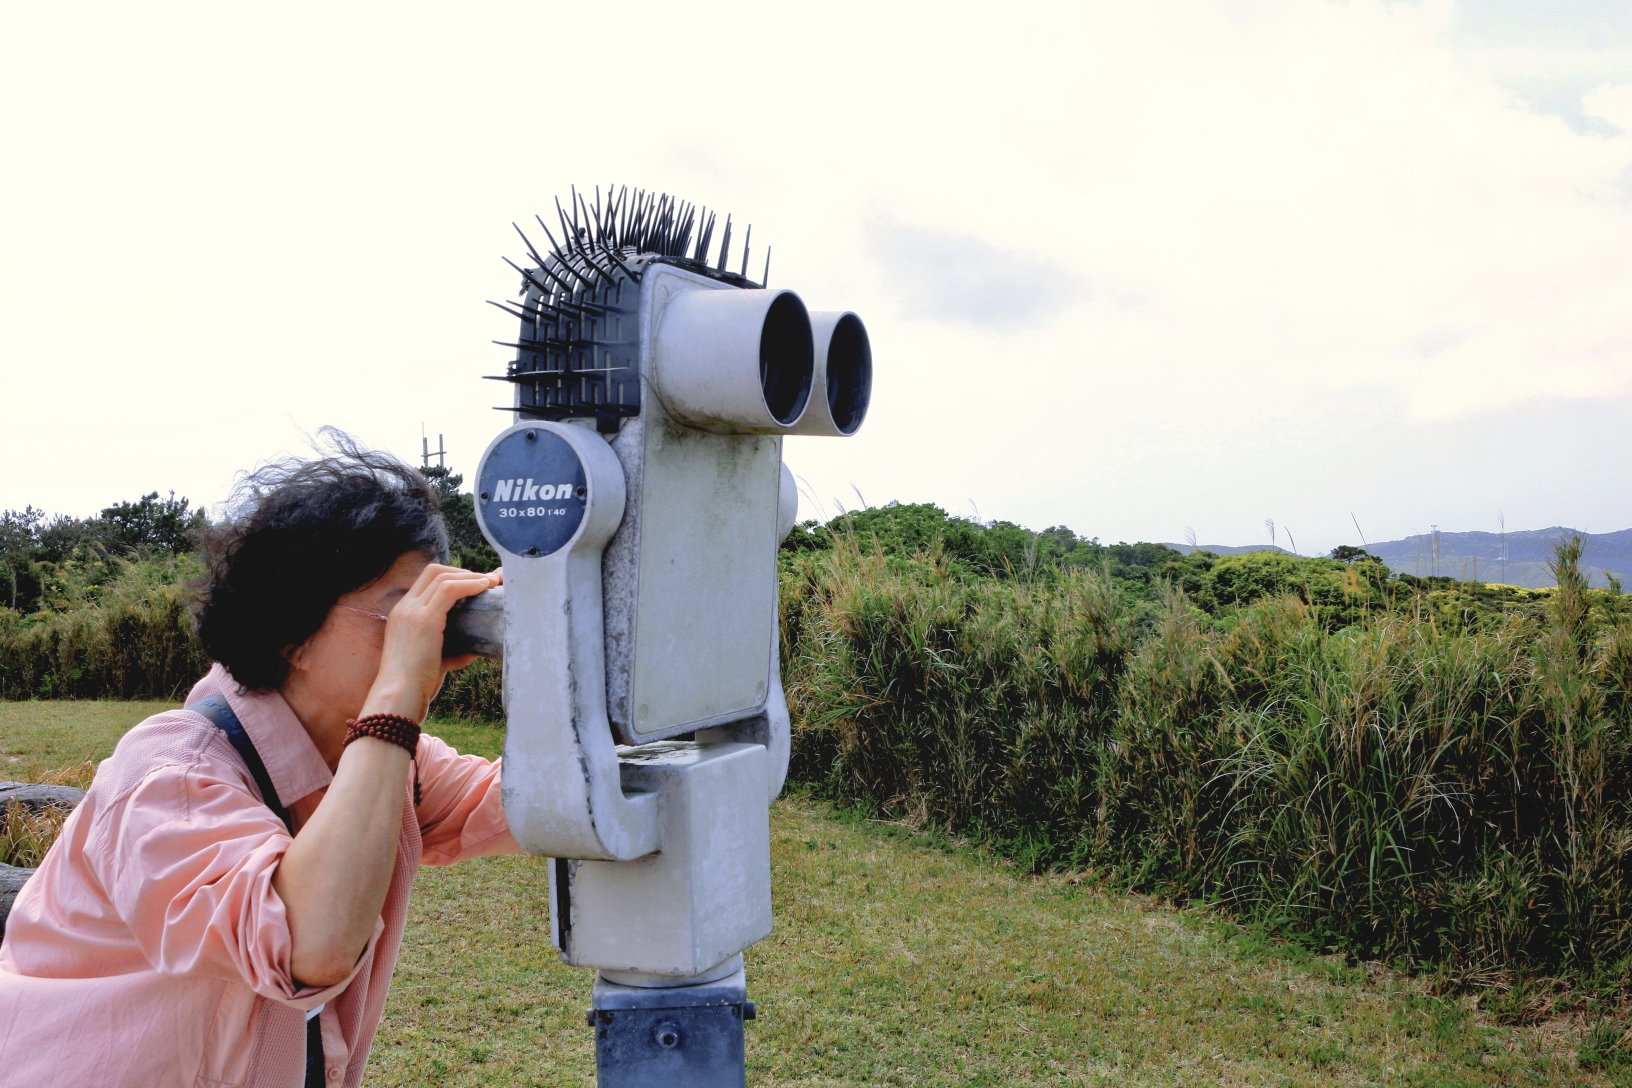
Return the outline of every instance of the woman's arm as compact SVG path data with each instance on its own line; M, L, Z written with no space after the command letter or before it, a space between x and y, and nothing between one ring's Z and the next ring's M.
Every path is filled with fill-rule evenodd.
M363 738L348 746L324 799L290 845L274 877L273 886L285 904L292 945L291 972L301 984L324 988L348 976L365 946L382 911L395 863L410 756L404 749L373 738ZM383 712L374 707L364 713Z
M285 903L292 944L291 968L295 978L310 986L329 986L349 976L380 916L395 865L411 757L404 748L366 736L343 748L331 785L286 852L274 878L274 888ZM441 655L446 614L455 602L497 585L502 576L477 574L431 563L390 611L378 673L357 716L387 712L422 721L448 667L467 665L471 658L444 660Z
M522 850L509 831L502 800L502 762L458 753L439 737L422 735L417 756L417 771L423 790L423 803L417 807L422 843L422 865L442 866L481 856L516 853Z

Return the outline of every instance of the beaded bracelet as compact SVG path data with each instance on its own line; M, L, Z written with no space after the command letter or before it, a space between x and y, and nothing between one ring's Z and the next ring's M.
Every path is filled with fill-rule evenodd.
M361 737L367 736L389 742L405 749L412 755L416 752L421 729L412 719L399 715L382 713L369 715L363 718L348 720L344 744L348 745Z
M417 767L417 748L421 730L419 725L408 718L400 715L381 713L348 720L343 747L362 737L370 737L394 744L407 750L413 758L414 770L414 803L417 808L422 799Z

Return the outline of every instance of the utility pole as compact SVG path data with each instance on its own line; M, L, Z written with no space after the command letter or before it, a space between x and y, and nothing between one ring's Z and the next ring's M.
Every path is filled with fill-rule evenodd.
M1505 543L1505 512L1498 510L1498 520L1500 540L1501 580L1504 585L1506 584L1506 575L1505 571L1507 554Z
M429 468L429 458L435 455L438 459L438 467L445 467L445 449L443 441L444 436L439 434L438 450L430 451L428 444L428 438L425 434L424 426L422 422L422 468Z

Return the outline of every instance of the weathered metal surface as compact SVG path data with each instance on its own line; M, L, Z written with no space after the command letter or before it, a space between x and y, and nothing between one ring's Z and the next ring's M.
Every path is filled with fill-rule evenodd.
M740 969L724 979L700 985L660 989L625 986L597 979L588 1019L596 1034L597 1088L741 1088L745 1087L744 1021L754 1017L753 1003L748 1000L744 973Z
M444 656L457 656L471 652L493 660L502 660L504 649L504 589L500 586L459 602L449 611L444 641Z
M621 743L641 744L762 715L770 692L770 649L775 631L777 528L783 438L768 434L715 434L683 426L670 417L660 397L652 396L638 418L627 422L609 442L624 470L628 497L624 520L605 551L603 569L608 715ZM737 292L691 272L659 265L646 268L640 318L648 328L660 325L670 300L687 294L760 295L764 292ZM656 338L647 336L642 347L643 378L650 382Z
M570 860L567 866L567 888L555 887L556 931L571 933L561 954L572 965L636 974L618 981L643 981L649 985L674 985L701 976L772 932L766 750L761 744L666 741L620 751L621 782L626 795L661 797L660 851L628 861ZM564 904L569 912L564 926L558 912Z
M490 521L500 515L495 501L477 501L477 520L505 563L505 699L507 722L503 787L505 813L513 836L529 852L557 857L633 860L661 846L657 797L625 794L620 785L617 755L606 713L605 648L601 609L601 554L624 512L624 474L604 439L586 426L543 422L518 424L495 438L482 462L514 435L547 433L571 446L583 470L583 509L570 539L553 550L528 547L521 553L508 550L505 536L494 533ZM491 487L480 470L483 489Z

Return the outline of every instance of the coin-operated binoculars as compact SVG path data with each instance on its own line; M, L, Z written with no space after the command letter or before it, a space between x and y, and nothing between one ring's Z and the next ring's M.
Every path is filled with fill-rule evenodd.
M598 1084L604 1088L744 1085L743 1022L752 1018L741 953L772 931L768 806L782 788L789 756L789 719L778 668L777 549L796 518L797 494L780 454L785 434L848 436L859 428L871 397L871 356L865 327L850 313L809 313L797 294L751 281L727 269L730 223L711 267L713 223L667 197L626 191L557 211L563 238L542 254L529 241L520 302L502 306L522 323L508 372L516 420L487 447L478 472L476 509L482 530L504 560L506 584L455 615L453 627L503 661L507 730L502 793L511 832L529 852L548 856L553 939L566 963L598 970L589 1018L596 1032Z

